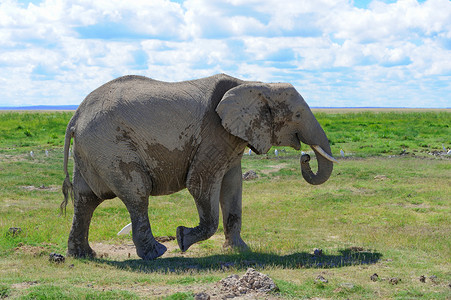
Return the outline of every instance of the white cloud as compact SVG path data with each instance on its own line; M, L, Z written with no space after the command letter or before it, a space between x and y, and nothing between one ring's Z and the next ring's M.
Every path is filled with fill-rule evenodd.
M372 1L367 9L355 8L349 0L323 0L317 1L297 0L229 0L223 1L191 0L172 2L168 0L107 1L63 0L46 0L38 4L19 5L15 0L0 1L0 85L0 105L59 104L77 104L94 88L120 75L139 74L162 80L173 81L197 78L220 72L250 80L273 81L287 81L293 83L313 106L391 105L395 103L399 106L450 106L451 46L451 2L447 0L429 0L419 3L415 0L381 1Z
M339 15L332 15L324 19L324 26L327 31L331 32L334 38L352 40L359 42L365 42L398 41L404 39L417 39L424 35L428 36L443 32L449 32L451 29L451 2L447 0L430 0L421 4L414 0L400 0L396 2L388 4L377 1L373 1L368 10L354 8L342 11Z
M188 32L192 38L214 38L221 37L240 36L250 34L259 34L266 29L264 24L256 18L252 16L252 11L245 10L248 6L238 10L237 7L226 2L220 2L201 0L186 0L182 6L186 9L185 20ZM234 13L241 12L241 14L227 14L231 11Z

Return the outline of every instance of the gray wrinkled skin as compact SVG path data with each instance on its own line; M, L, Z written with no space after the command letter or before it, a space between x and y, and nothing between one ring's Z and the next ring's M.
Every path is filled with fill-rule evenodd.
M95 255L88 242L89 227L93 211L104 200L119 197L131 215L133 239L139 256L146 260L154 259L166 252L166 247L155 240L152 234L148 214L149 196L171 194L186 188L194 198L199 213L199 225L193 228L177 227L177 240L181 250L185 251L194 243L207 239L216 232L219 220L219 206L221 206L225 237L225 247L248 248L240 236L241 226L242 176L241 159L245 147L249 146L258 154L266 153L272 145L290 146L299 150L301 141L310 145L320 145L327 153L331 154L327 138L305 102L296 90L289 84L268 84L257 82L247 82L222 74L197 80L174 83L162 82L139 76L124 76L107 83L89 94L79 107L67 127L65 143L65 158L64 165L66 176L63 186L64 199L62 209L67 203L69 195L74 196L74 212L72 228L68 240L68 254L77 257L91 257ZM319 167L316 175L308 168L306 174L312 184L319 184L329 179L333 164L317 156ZM69 145L73 137L74 166L73 183L70 182L67 166Z

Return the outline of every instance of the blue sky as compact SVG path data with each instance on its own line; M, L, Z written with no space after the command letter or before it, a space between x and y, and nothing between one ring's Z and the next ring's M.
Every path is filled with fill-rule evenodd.
M0 0L0 106L57 105L75 105L80 103L89 92L111 79L128 74L138 74L166 81L188 80L223 73L247 80L292 83L312 107L427 107L440 108L451 107L451 0L400 0L396 1L308 0L188 0L80 1L54 0L32 1Z

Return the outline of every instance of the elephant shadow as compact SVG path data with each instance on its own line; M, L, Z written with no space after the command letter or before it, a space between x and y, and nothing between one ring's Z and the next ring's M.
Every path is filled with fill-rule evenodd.
M248 268L256 268L275 267L296 269L307 268L329 269L357 265L369 265L377 263L383 256L381 253L369 251L355 251L351 249L339 250L339 254L335 255L331 255L323 254L319 255L303 252L284 255L251 251L240 253L221 254L199 257L174 257L160 258L156 260L146 261L139 259L131 259L123 261L118 261L106 259L94 259L95 262L104 264L115 267L119 269L145 273L161 272L172 273L195 272L208 270L212 271L245 270Z

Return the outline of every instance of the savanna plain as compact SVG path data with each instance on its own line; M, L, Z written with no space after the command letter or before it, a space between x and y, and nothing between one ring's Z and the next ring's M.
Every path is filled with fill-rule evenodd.
M240 253L221 248L224 239L222 224L211 239L194 245L185 253L180 252L173 238L177 225L196 226L198 218L194 201L186 190L172 195L149 198L149 214L153 232L168 248L167 254L153 261L142 261L136 256L130 234L118 236L117 232L131 220L126 209L120 199L105 201L95 211L90 230L90 244L98 254L96 259L75 259L67 256L63 263L49 261L50 253L66 254L73 209L69 204L67 214L60 215L63 151L64 131L73 112L0 112L0 299L193 299L197 293L204 292L214 298L213 290L220 280L232 274L244 275L249 266L275 280L279 290L258 297L272 299L451 299L451 155L445 155L451 144L451 110L420 111L406 110L389 111L313 110L329 138L334 156L339 160L329 180L323 185L311 186L302 179L299 166L300 152L287 148L272 148L268 154L260 156L244 154L243 159L243 172L254 170L259 178L243 182L243 216L242 235L252 251ZM303 151L310 153L310 149L303 145Z

